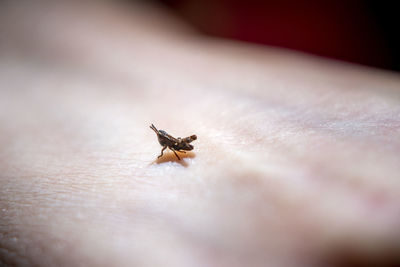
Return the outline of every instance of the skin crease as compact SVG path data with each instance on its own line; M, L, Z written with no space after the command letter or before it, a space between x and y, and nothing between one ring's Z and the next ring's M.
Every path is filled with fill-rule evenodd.
M400 157L400 80L398 74L326 60L302 54L201 36L157 7L136 5L126 6L112 2L63 2L3 1L0 8L0 266L167 266L224 266L395 266L400 250ZM169 150L157 161L161 148L154 133L149 127L150 123L176 137L197 136L193 151L179 155L184 159L179 162Z

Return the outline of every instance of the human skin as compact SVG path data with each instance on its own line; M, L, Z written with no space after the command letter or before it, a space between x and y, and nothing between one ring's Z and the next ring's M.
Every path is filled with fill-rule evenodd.
M302 54L201 36L160 9L147 6L125 6L109 3L7 1L0 6L0 266L239 266L367 266L397 264L400 250L400 79L399 74L317 58ZM182 161L177 160L169 150L157 161L161 148L154 133L149 127L151 123L176 137L197 136L192 153L180 154Z

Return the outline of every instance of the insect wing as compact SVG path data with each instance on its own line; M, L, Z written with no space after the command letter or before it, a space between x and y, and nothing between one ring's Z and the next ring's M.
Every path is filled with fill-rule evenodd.
M162 130L159 130L159 132L161 135L163 137L174 143L179 143L178 139L177 139L170 135L166 132Z

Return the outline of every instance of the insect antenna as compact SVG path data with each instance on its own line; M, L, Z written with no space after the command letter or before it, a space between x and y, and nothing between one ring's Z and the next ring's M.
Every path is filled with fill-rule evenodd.
M150 127L158 136L159 133L156 127L155 127L152 123Z

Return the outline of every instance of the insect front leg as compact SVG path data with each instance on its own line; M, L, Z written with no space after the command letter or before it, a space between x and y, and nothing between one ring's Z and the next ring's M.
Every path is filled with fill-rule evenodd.
M168 147L166 146L164 146L161 151L161 153L158 157L159 159L162 155L163 157L163 154L164 150Z

